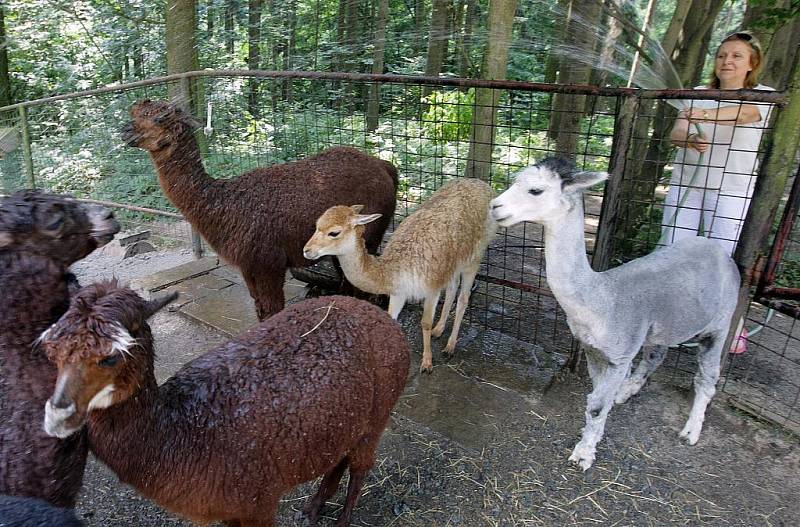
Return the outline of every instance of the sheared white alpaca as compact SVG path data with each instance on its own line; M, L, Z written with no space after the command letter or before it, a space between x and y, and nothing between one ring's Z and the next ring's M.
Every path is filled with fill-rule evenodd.
M702 428L706 408L714 394L719 375L721 353L736 303L740 279L736 265L719 244L705 238L685 239L608 271L597 273L590 267L585 250L582 190L605 180L606 173L577 172L568 160L549 158L518 173L514 185L492 202L493 215L501 226L510 226L523 221L533 221L544 225L547 281L556 298L566 313L569 326L575 336L589 347L587 362L594 389L587 399L586 424L580 441L569 457L586 471L595 459L596 445L602 437L607 416L614 403L622 403L639 391L650 375L663 361L668 347L698 336L698 369L695 379L695 396L689 419L679 435L692 445L697 442ZM635 372L631 375L632 360L643 345L655 346L644 354Z

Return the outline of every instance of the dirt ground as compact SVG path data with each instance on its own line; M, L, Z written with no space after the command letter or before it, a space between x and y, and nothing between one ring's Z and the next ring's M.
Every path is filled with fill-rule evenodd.
M719 396L710 406L700 442L692 448L679 441L678 434L686 419L692 394L658 376L634 399L613 409L593 467L585 473L566 461L581 431L585 398L591 387L584 370L559 375L546 391L518 390L488 380L480 373L481 356L458 355L445 364L435 346L433 375L416 375L419 358L418 311L406 310L401 318L414 350L414 372L383 440L375 468L370 475L354 516L353 526L469 526L604 525L800 525L800 445L797 437L734 410ZM154 526L187 525L118 482L114 474L93 459L88 466L77 514L90 526ZM193 322L178 313L164 310L151 320L157 347L157 374L162 381L185 362L226 339L222 334ZM83 284L114 275L128 281L192 259L188 250L143 254L129 259L99 255L78 264L75 269ZM285 497L280 508L278 526L301 526L297 513L314 487L308 482ZM333 525L344 497L341 490L332 500L320 525Z

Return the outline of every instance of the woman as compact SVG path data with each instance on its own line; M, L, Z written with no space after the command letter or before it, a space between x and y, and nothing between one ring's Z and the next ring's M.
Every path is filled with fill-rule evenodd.
M661 243L670 244L679 239L700 234L719 241L732 256L735 249L752 194L758 166L757 155L763 130L768 121L771 105L736 101L691 100L687 109L681 112L671 132L670 139L679 148L675 161L668 194L665 200ZM740 32L726 37L717 49L714 70L709 86L695 89L749 89L774 90L758 83L758 76L763 60L762 49L757 39L748 33Z

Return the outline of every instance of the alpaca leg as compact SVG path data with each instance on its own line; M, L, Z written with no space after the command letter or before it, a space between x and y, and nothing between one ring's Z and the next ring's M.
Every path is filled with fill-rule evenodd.
M454 300L455 300L455 294L458 287L459 277L455 276L448 285L446 289L445 297L441 313L438 322L432 331L432 336L436 338L442 335Z
M586 423L581 439L574 449L569 460L578 464L583 470L587 470L594 462L597 443L602 439L607 416L613 406L615 395L630 366L630 359L623 364L611 364L594 352L586 354L587 363L593 384L593 390L587 398L587 408L585 414Z
M327 500L336 493L342 476L350 461L345 457L333 468L325 474L315 495L309 500L304 509L304 513L310 525L315 525L324 506Z
M349 479L345 505L335 525L337 527L347 527L350 523L353 512L360 496L364 481L369 472L374 464L375 455L380 439L380 433L374 436L370 435L361 440L358 447L352 452L348 454L349 462Z
M643 352L643 356L638 365L634 373L625 380L617 393L615 403L620 404L624 403L632 396L637 394L646 382L649 377L661 364L666 356L668 348L667 346L656 346L647 348Z
M388 312L393 320L397 320L400 313L404 306L405 302L405 298L400 296L392 295L390 296Z
M449 355L453 355L458 337L459 330L467 307L468 307L471 290L475 277L479 268L479 262L477 262L474 267L464 270L461 277L461 287L457 301L456 312L451 333L446 346L443 352Z
M262 321L272 315L282 310L285 302L283 289L284 273L284 269L273 269L272 268L256 273L249 273L244 270L242 272L251 295L255 303L257 315L260 321Z
M432 369L431 332L435 310L441 293L437 293L426 298L424 302L423 313L421 322L423 335L423 355L419 371L431 373Z
M700 338L700 349L697 354L698 362L698 369L694 379L695 394L693 403L688 420L680 433L680 437L685 440L688 444L693 445L697 443L703 426L706 409L716 390L716 386L720 373L721 352L725 341L726 331L721 331Z

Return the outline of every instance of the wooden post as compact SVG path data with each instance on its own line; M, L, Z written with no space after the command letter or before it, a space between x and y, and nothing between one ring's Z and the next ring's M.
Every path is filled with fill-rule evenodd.
M617 118L615 123L614 136L609 167L609 178L606 183L592 262L593 270L600 272L609 268L613 254L614 236L616 232L616 225L620 214L622 190L628 152L631 141L640 100L637 96L626 96L617 103Z
M25 106L20 106L19 110L20 126L22 134L22 141L23 157L25 165L25 170L31 190L36 188L36 183L33 168L33 164L29 130L27 118L27 114Z

